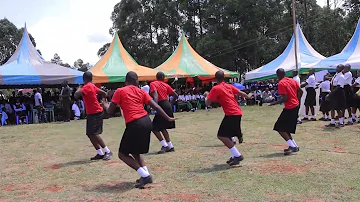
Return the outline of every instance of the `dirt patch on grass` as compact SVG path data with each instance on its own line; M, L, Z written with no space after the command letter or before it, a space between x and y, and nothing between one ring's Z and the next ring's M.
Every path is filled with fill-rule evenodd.
M268 161L258 162L252 163L253 165L257 170L259 174L270 174L274 173L291 174L301 174L306 172L310 167L309 165L303 164L292 164L292 163L288 161L274 160L270 160Z
M342 141L339 140L335 140L325 139L321 139L322 142L327 143L338 143Z
M54 170L59 169L63 166L60 164L54 164L52 165L43 167L46 169Z
M61 192L59 191L63 190L63 186L59 186L55 185L53 186L47 187L45 190L49 192Z
M13 184L8 184L1 186L1 188L0 189L4 191L11 192L15 190L15 185Z
M198 201L202 198L198 195L194 194L188 194L183 193L179 194L175 194L171 196L173 197L170 198L180 199L182 201Z
M335 146L334 148L330 149L330 151L335 152L341 153L345 153L348 151L343 147Z
M109 165L118 164L121 162L117 161L106 161L105 164Z
M286 144L272 144L267 146L269 147L267 148L276 149L283 149L288 148L288 145Z

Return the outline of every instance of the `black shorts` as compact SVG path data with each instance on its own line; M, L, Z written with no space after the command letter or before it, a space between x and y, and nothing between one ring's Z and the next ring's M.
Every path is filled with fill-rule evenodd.
M225 116L222 121L219 128L217 135L217 136L224 137L230 137L228 138L235 137L235 136L240 138L241 136L241 120L242 116L240 115L234 115L232 116Z
M87 115L86 128L86 135L90 136L94 135L98 135L102 134L103 130L103 117L104 113L102 112L98 112L100 113L93 114L89 114Z
M316 106L316 92L314 88L310 87L305 89L307 90L306 91L307 93L304 105L307 106Z
M175 128L175 121L171 122L168 121L163 117L159 114L157 113L154 118L153 121L153 130L156 131L161 131L167 129L171 129ZM169 117L174 117L173 112L172 106L168 100L162 100L164 101L159 101L158 104L165 112Z
M274 126L273 130L280 132L285 132L293 134L295 134L296 130L298 114L299 110L299 106L296 107L292 109L283 109L283 110Z
M150 137L152 129L152 123L150 117L147 115L143 117L126 124L126 128L124 132L120 143L119 152L125 154L143 154L148 153L149 149L150 141Z
M326 96L330 93L326 92L322 92L320 95L320 101L319 99L320 107L320 111L324 113L329 112L330 110L329 102L326 98Z
M330 103L329 101L330 107L330 109L335 110L342 110L346 109L346 99L344 89L339 86L336 86L332 92L330 93L329 97Z
M350 85L346 85L344 86L344 90L346 101L346 108L354 107L353 106L354 95L352 89Z

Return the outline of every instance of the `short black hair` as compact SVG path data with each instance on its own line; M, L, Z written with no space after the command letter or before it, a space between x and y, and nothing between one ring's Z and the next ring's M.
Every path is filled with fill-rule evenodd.
M220 82L223 81L224 81L225 77L225 75L223 71L222 70L218 70L215 74L215 79Z
M164 81L165 78L165 74L164 73L160 71L161 72L159 72L156 74L156 78L157 80Z
M93 76L91 72L87 71L83 74L83 78L84 82L92 82L92 80Z
M349 64L345 64L344 68L346 68L351 69L351 65Z
M132 85L137 85L138 77L138 76L135 72L131 71L129 71L126 75L126 77L125 82Z
M285 77L285 70L282 68L278 68L280 69L277 69L276 73L278 77Z

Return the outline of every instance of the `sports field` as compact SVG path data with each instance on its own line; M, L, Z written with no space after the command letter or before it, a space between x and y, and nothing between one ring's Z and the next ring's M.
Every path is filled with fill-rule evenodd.
M143 190L134 189L134 181L139 177L136 171L130 169L115 156L111 161L102 161L92 162L88 160L95 152L85 134L85 121L66 123L1 127L0 142L1 153L0 164L1 169L0 192L0 201L125 201L214 201L218 202L247 201L360 201L360 124L339 129L326 129L323 122L308 122L299 126L295 139L301 151L291 156L284 156L282 150L288 147L280 136L271 129L281 110L281 106L273 107L262 107L243 107L244 114L242 125L244 136L244 143L237 146L245 158L240 167L230 168L225 163L231 154L216 138L217 130L223 116L222 109L174 114L178 117L176 129L171 131L171 138L177 152L159 155L155 154L161 147L160 143L152 136L150 153L144 157L155 182ZM124 118L105 119L103 137L110 149L117 153L119 142L124 129Z

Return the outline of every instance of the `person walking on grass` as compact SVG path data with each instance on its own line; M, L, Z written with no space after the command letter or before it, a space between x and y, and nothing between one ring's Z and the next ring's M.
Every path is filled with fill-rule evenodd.
M150 92L155 102L157 102L160 107L165 111L168 116L174 117L172 105L169 101L169 95L173 95L173 101L177 99L178 95L168 84L164 82L165 76L163 72L157 72L156 77L157 81L151 82L150 85ZM167 152L171 152L175 151L174 147L170 139L169 132L166 130L175 128L175 122L166 120L163 116L156 114L153 120L153 132L162 145L162 149L157 153L160 154Z
M247 99L251 99L252 98L232 85L224 83L224 78L225 80L224 72L220 70L216 72L215 77L217 85L212 88L210 92L205 93L206 98L205 99L206 106L210 106L212 102L218 102L222 106L225 116L222 121L217 134L218 139L229 149L231 154L231 158L226 162L229 166L237 165L244 159L243 155L239 152L234 143L231 137L238 137L239 141L241 140L242 136L241 129L241 125L242 111L235 98L237 96L243 97Z
M279 80L278 87L278 92L281 98L279 100L269 104L271 106L279 104L284 103L285 106L277 121L274 126L274 130L278 132L282 136L289 146L287 149L284 149L284 155L290 155L291 153L298 152L299 148L291 134L295 134L296 130L298 114L299 110L299 101L302 95L302 91L299 85L295 80L285 77L285 69L279 68L276 73Z
M106 98L106 93L102 90L96 87L92 82L92 72L85 72L83 75L84 86L80 88L76 91L74 95L75 99L80 99L82 96L84 103L85 107L87 116L86 129L86 134L90 140L96 150L96 156L92 157L91 160L99 160L101 159L106 160L110 160L113 154L110 150L106 145L100 135L102 134L103 130L103 109L100 105L97 98L97 94L101 95L104 101Z
M144 161L142 154L148 153L152 128L152 122L144 108L144 104L149 105L158 112L159 115L163 117L165 121L172 122L176 120L168 116L164 110L151 98L149 94L142 90L138 86L138 77L135 72L129 71L126 76L125 87L116 90L110 104L104 101L103 102L104 107L109 114L113 114L119 105L122 110L126 125L126 127L120 143L118 157L130 167L137 171L141 177L136 182L135 188L144 188L145 185L153 182L152 177Z

